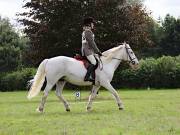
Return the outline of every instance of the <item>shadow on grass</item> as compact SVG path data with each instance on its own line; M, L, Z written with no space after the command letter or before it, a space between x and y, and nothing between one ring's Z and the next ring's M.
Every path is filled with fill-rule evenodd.
M120 110L118 110L118 107L117 109L113 110L115 109L110 110L106 111L108 110L100 109L92 110L88 112L85 110L80 112L79 110L79 112L71 110L71 112L68 112L64 111L64 113L61 109L61 111L48 112L48 110L42 113L34 112L35 113L31 112L29 114L29 116L38 117L52 117L65 116L69 116L78 117L83 115L86 116L84 115L88 116L92 116L96 114L97 115L103 115L101 114L106 115L116 113L122 113L126 111L122 110L124 111Z

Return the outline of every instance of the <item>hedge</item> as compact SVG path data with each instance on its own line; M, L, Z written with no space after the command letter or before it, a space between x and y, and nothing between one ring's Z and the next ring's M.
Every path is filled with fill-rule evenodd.
M6 73L1 73L0 76L0 91L8 91L23 90L27 89L27 84L28 80L32 79L36 71L34 68L24 68L24 69L17 71Z
M118 71L115 73L115 77L113 81L113 84L118 87L140 88L145 88L149 87L156 88L180 88L180 56L174 57L167 56L163 56L163 57L157 59L151 58L142 59L140 62L140 67L139 69L135 71L131 69L126 69L122 71Z
M167 56L163 56L163 57L156 59L152 58L148 58L140 60L140 68L136 71L129 68L124 69L120 68L115 73L114 80L113 78L112 84L117 88L145 88L149 87L154 88L180 88L180 56L174 57ZM26 90L27 82L28 80L32 79L35 74L36 70L35 68L26 68L21 70L8 73L0 73L0 91L7 91L22 90Z

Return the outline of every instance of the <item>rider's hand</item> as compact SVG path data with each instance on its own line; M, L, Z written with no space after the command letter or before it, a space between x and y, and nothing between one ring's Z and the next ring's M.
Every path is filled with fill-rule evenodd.
M97 55L102 56L102 53L100 52L97 53L99 54Z

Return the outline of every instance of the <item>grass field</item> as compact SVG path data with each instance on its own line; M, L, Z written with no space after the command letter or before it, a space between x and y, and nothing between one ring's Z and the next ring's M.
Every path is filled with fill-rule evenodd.
M54 93L55 92L51 92L48 98L47 103L45 107L45 112L42 114L37 113L35 110L39 104L41 98L41 94L35 98L31 101L26 100L26 92L6 92L4 93L0 92L0 135L180 135L180 90L136 90L130 91L124 90L119 92L125 106L125 111L119 111L117 105L112 97L109 92L105 91L101 91L97 98L94 102L93 106L93 110L90 112L86 112L85 107L86 109L87 98L90 92L81 92L82 101L75 101L74 92L70 91L64 91L64 95L69 102L70 102L71 112L66 112L62 103L60 103Z

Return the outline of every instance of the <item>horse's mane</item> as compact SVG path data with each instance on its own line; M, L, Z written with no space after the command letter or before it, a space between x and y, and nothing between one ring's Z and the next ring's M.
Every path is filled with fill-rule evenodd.
M116 47L115 47L103 52L104 53L102 53L104 57L105 55L105 59L109 60L112 59L112 58L116 52L117 51L123 46L121 45Z

